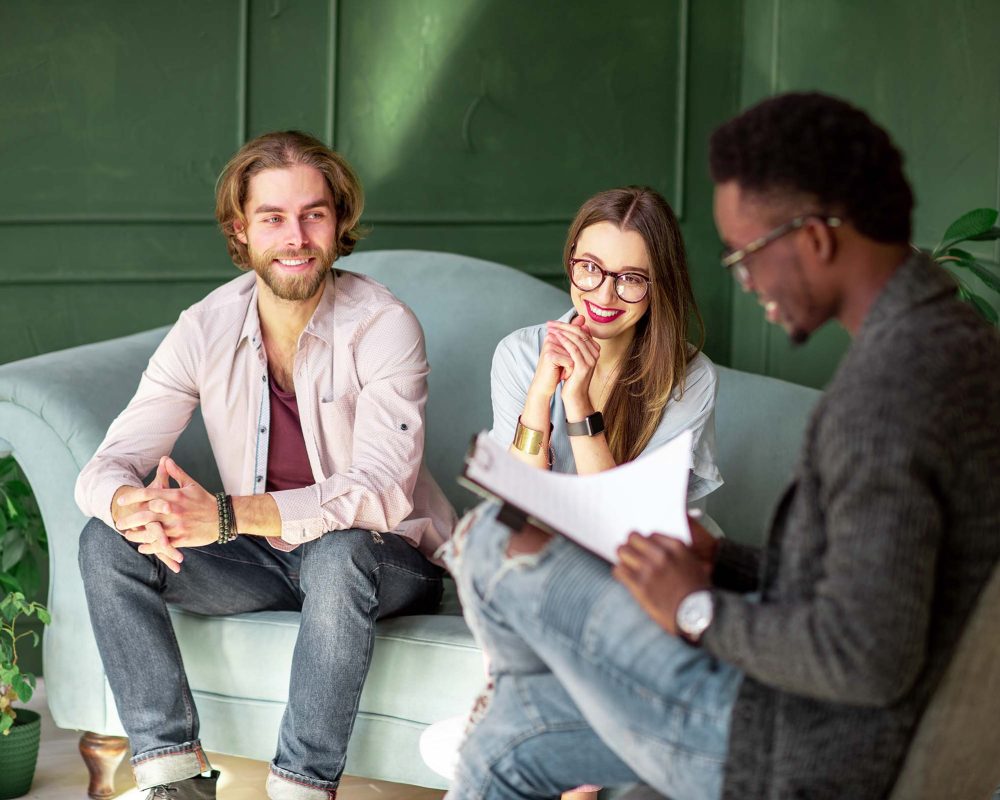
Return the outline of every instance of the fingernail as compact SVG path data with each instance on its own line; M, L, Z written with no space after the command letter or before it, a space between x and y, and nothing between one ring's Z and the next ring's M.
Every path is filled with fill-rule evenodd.
M688 515L692 518L697 519L702 517L703 513L701 509L695 508L689 508L688 511Z

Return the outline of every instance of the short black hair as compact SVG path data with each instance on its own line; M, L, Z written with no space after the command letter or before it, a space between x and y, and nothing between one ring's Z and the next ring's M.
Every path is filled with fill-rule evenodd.
M764 100L719 127L711 136L709 157L712 180L717 184L734 181L746 192L777 198L783 193L813 195L821 205L819 210L843 216L862 234L875 241L895 243L910 242L913 193L903 171L903 157L886 132L863 111L838 98L814 92L783 94Z

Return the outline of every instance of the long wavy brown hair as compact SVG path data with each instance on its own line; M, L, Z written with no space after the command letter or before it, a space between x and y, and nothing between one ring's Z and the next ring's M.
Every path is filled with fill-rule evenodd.
M569 229L563 255L563 263L569 276L569 264L581 232L589 226L601 222L613 222L621 231L634 231L644 239L651 265L648 312L639 320L631 345L619 364L603 411L609 448L616 463L622 464L639 456L654 434L668 401L675 392L682 395L687 365L700 351L704 343L704 324L693 295L681 231L671 207L659 193L648 187L631 186L602 192L588 199L580 209ZM689 323L694 323L698 333L697 343L688 342Z
M235 265L244 270L251 268L247 247L236 235L248 224L243 210L247 197L250 178L265 169L287 168L295 165L313 166L323 174L333 194L337 228L336 257L348 255L366 232L359 224L364 204L363 191L359 180L346 160L319 140L307 134L293 130L264 134L245 144L230 160L223 170L216 184L216 218L225 237L230 256Z

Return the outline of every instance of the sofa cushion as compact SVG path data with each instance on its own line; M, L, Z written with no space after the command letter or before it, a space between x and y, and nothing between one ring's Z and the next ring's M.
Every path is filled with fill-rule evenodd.
M360 711L420 723L430 723L450 715L467 713L484 680L483 658L461 615L441 613L433 615L400 616L377 622L374 654L360 702ZM171 612L192 690L197 693L285 704L288 694L288 681L300 614L288 611L267 611L221 617L208 617L173 608ZM411 684L398 679L401 675L412 676Z

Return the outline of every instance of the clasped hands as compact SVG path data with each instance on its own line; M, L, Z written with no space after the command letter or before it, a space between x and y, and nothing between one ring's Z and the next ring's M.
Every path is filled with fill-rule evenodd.
M179 548L204 546L218 540L218 511L215 497L196 482L170 457L165 456L160 458L154 478L145 488L122 487L115 493L112 512L117 528L128 541L138 544L139 553L155 556L173 572L178 573L184 557ZM171 478L177 483L177 488L170 488Z
M562 396L564 405L589 405L589 388L600 352L600 345L591 335L583 316L576 316L570 324L552 320L547 323L548 328L542 348L533 382L543 395L551 397L557 386L562 381Z

